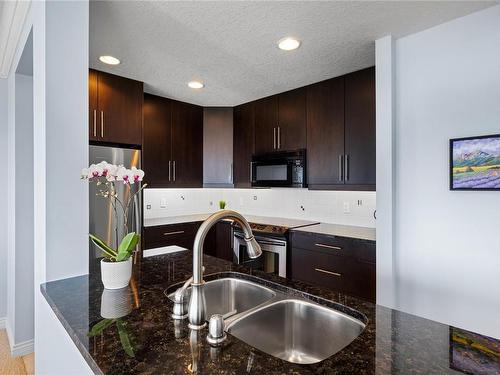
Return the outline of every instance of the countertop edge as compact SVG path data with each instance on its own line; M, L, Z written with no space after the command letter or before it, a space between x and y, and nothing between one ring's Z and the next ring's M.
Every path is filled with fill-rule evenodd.
M56 317L63 327L73 343L74 343L79 352L82 356L93 372L98 375L105 375L99 366L89 354L88 349L83 347L79 339L77 334L66 320L63 315L58 308L56 303L52 300L46 291L45 287L46 283L40 284L40 292L47 302L51 310L52 310Z

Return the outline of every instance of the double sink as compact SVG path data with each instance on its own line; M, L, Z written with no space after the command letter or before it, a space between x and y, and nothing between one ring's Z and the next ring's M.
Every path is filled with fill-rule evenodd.
M251 346L268 354L292 363L311 364L319 362L333 355L348 345L361 334L365 327L365 323L359 319L330 307L318 304L306 298L296 297L297 293L292 297L287 293L277 288L260 285L258 278L231 272L230 275L208 281L204 285L207 319L213 314L225 315L225 331ZM352 310L359 317L363 317L361 313ZM168 293L169 298L173 299L173 293ZM187 301L190 296L188 289ZM253 278L256 282L249 280Z

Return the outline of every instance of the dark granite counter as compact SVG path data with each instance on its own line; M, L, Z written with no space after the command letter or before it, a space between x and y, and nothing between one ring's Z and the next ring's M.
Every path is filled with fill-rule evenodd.
M252 273L270 282L276 282L290 294L310 293L328 300L319 302L343 309L338 303L363 313L358 317L367 322L364 332L349 345L325 361L312 365L295 365L273 357L251 347L230 335L221 349L210 348L205 339L207 329L198 334L191 334L186 321L176 322L171 318L172 304L163 293L165 289L191 276L191 255L185 252L143 259L134 269L134 276L129 287L119 291L103 291L98 269L88 275L48 283L41 286L42 292L62 324L89 365L98 374L189 374L195 371L199 374L434 374L455 374L459 373L478 374L500 374L500 341L376 305L326 289L286 280L257 272ZM235 271L250 274L247 270L216 258L205 256L206 275L219 272ZM206 280L219 276L207 276Z

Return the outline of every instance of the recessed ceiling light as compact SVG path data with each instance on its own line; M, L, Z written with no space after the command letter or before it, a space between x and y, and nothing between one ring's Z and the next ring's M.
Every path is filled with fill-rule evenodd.
M106 55L102 56L100 56L99 59L102 62L106 64L112 65L116 65L120 64L120 60L112 56Z
M301 42L297 39L290 37L286 37L281 39L278 41L278 47L282 50L289 51L297 49L300 46Z
M204 87L204 84L202 82L196 81L190 81L188 84L189 87L195 89L200 89Z

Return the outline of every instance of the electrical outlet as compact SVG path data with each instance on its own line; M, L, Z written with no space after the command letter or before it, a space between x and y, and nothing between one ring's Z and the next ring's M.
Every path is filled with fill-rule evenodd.
M160 208L166 208L167 206L167 202L166 198L161 198L160 203Z
M255 194L253 197L253 200L257 200L257 196Z
M343 202L343 210L344 214L349 214L350 212L350 203L348 202Z
M151 208L151 204L147 204L146 207L147 210L150 210Z

